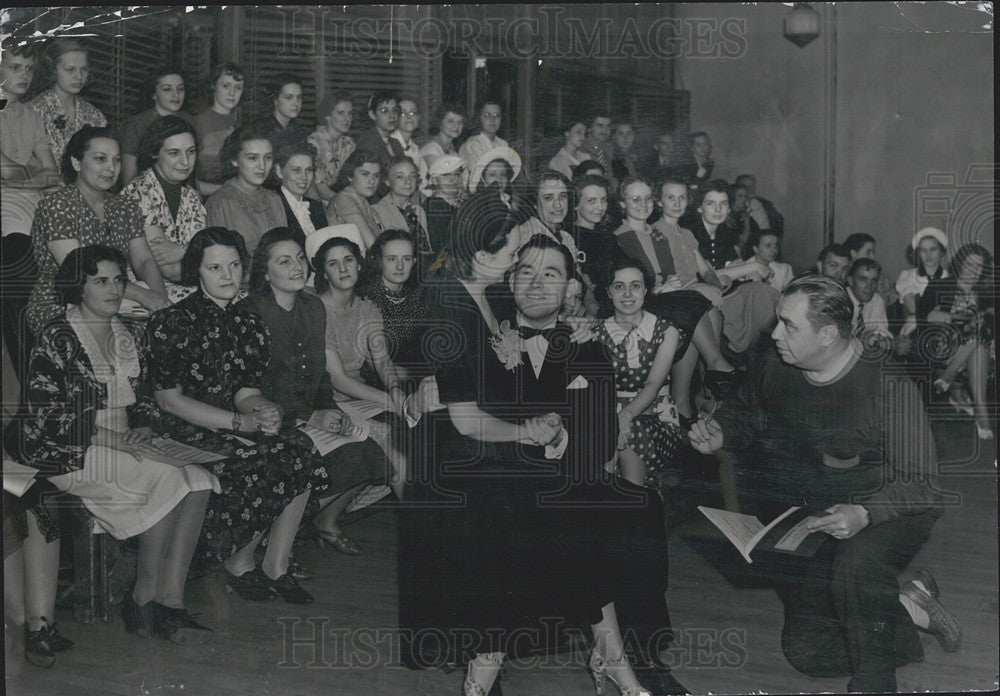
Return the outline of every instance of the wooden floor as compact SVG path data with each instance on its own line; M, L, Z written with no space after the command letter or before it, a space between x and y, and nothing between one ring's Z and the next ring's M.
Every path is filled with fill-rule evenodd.
M206 646L188 647L127 636L119 619L94 625L75 624L70 611L60 611L57 617L62 631L78 642L75 648L61 655L51 670L24 665L20 677L6 679L10 696L118 694L128 696L161 694L275 696L386 694L429 695L460 693L460 675L401 669L392 648L396 619L396 533L394 513L382 512L350 526L350 535L364 544L365 554L352 558L309 546L296 547L297 559L315 572L315 578L303 584L318 598L316 604L302 608L280 602L250 603L225 593L214 576L189 582L188 605L216 633ZM669 604L679 639L666 654L677 678L694 693L802 693L841 692L847 687L845 679L813 679L797 673L780 652L781 605L771 589L746 589L726 580L721 570L743 564L732 550L708 554L698 538L712 537L712 529L699 515L672 532ZM913 565L931 568L941 588L942 600L964 625L964 642L960 652L946 655L931 637L924 635L925 661L898 670L899 689L906 691L996 690L998 682L997 448L981 449L968 420L935 425L943 456L943 487L961 494L961 504L947 511ZM579 653L541 664L511 664L503 691L510 696L544 694L581 695L593 693Z

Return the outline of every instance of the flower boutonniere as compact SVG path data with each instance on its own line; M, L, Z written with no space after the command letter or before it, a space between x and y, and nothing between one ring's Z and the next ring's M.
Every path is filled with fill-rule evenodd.
M500 325L499 335L490 338L491 345L506 369L511 371L522 364L522 358L521 354L524 349L522 337L517 328L512 328L509 321L505 320Z
M61 114L55 118L53 122L54 126L61 131L67 127L67 118L65 114Z

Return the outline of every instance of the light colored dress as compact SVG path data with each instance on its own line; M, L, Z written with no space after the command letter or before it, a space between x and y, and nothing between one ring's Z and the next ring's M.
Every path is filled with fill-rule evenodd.
M221 491L216 477L199 466L193 464L178 466L145 458L140 460L128 453L104 446L90 444L83 456L83 466L50 478L51 483L61 490L79 497L103 529L119 539L126 539L146 531L159 522L191 492L205 490ZM72 384L81 379L102 386L106 398L103 408L95 409L93 426L124 433L129 427L127 409L138 403L133 384L142 374L136 337L116 318L112 319L113 346L116 350L112 365L108 363L76 306L69 306L65 318L81 351L66 361L60 344L66 337L59 324L51 325L40 341L40 354L32 363L37 370L32 383L32 407L41 417L58 417L58 410L72 400Z

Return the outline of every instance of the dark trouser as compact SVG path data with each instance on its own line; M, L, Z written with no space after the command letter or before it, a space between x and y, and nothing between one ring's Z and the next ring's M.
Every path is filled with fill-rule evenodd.
M33 339L23 316L34 285L37 279L37 266L33 255L30 236L15 233L2 237L1 265L0 270L0 295L2 299L2 324L3 338L16 375L21 384L22 401L24 394L28 362L33 344Z
M785 621L782 634L782 649L790 664L802 673L817 677L852 676L847 688L853 691L896 691L895 669L924 657L916 627L898 598L899 586L897 578L927 538L938 516L933 510L867 527L850 539L838 541L830 539L813 558L781 557L769 570L778 571L780 578L778 593L785 607Z

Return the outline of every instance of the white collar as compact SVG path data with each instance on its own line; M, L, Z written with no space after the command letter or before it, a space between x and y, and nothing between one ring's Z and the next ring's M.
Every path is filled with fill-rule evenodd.
M605 320L605 327L614 344L619 346L630 333L635 333L644 340L648 342L652 341L656 323L656 316L649 311L643 310L643 316L639 324L632 329L628 329L622 326L615 320L613 316Z

